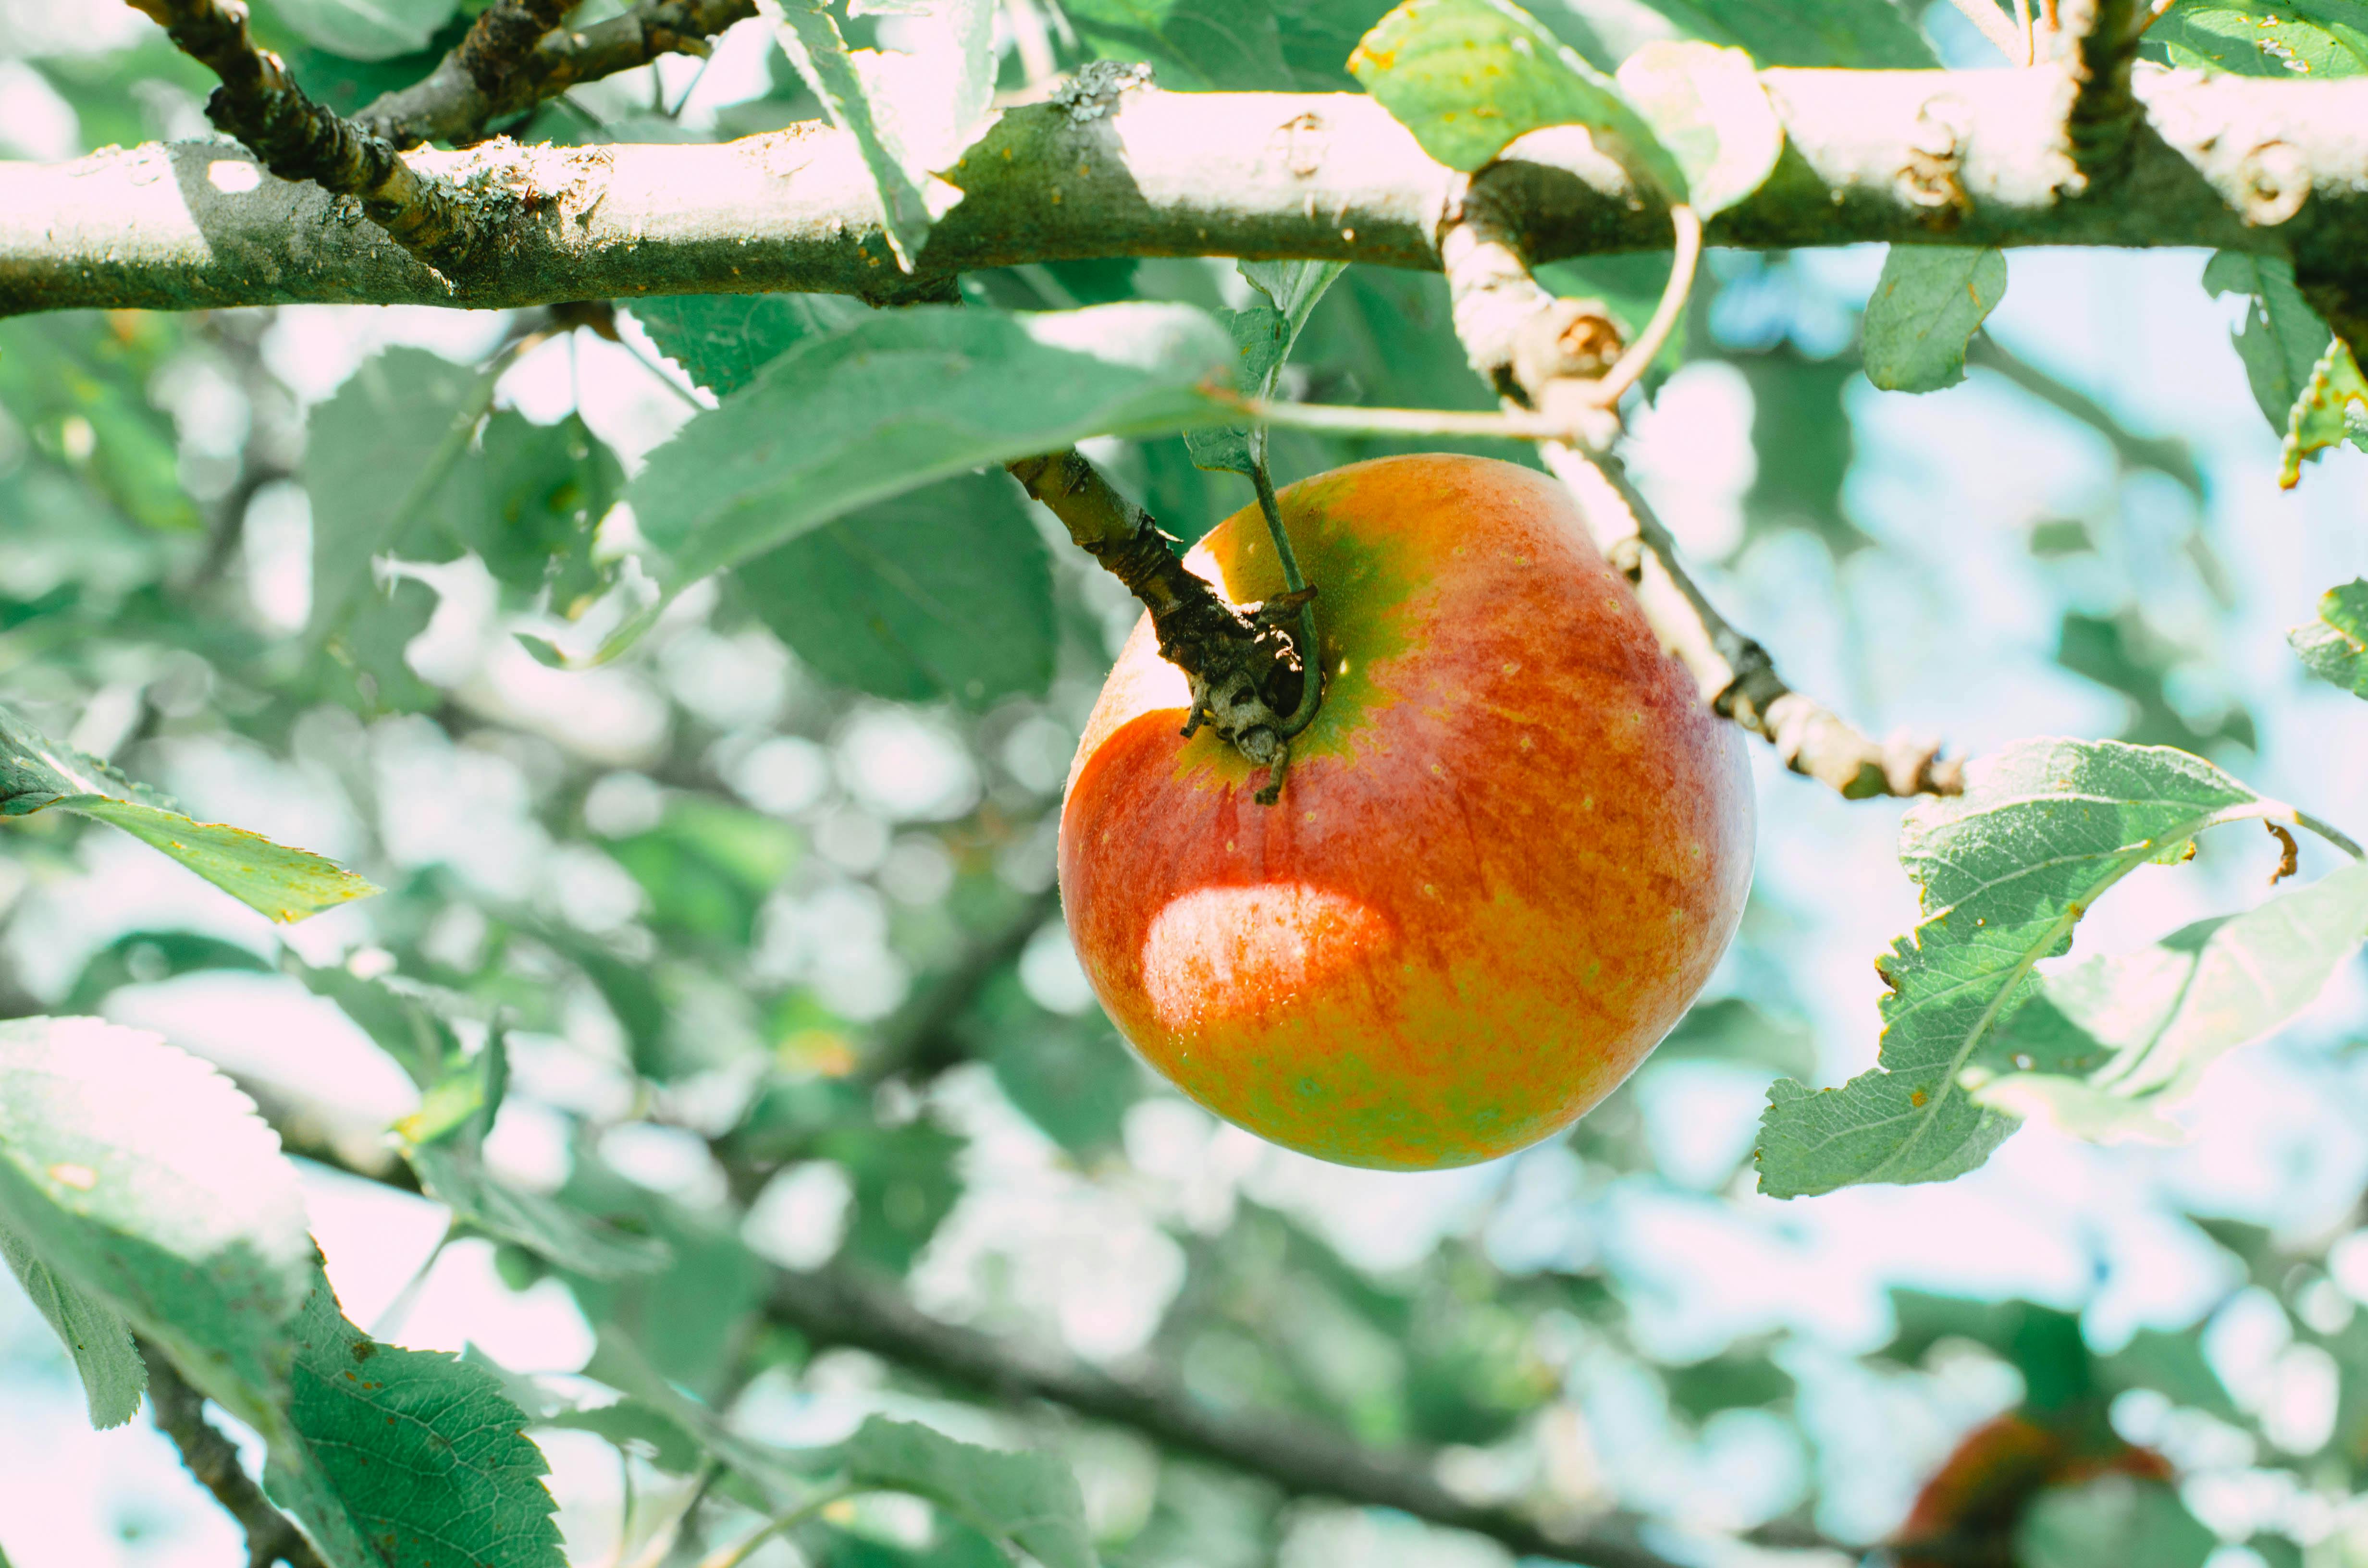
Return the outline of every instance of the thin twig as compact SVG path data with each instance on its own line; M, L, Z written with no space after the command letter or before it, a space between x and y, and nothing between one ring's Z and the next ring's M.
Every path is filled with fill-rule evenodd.
M2023 40L2018 37L2012 24L1990 0L1952 0L1952 4L1996 46L2009 62L2017 62L2023 48Z
M816 1343L865 1349L953 1385L1008 1401L1042 1400L1143 1434L1169 1450L1207 1459L1262 1479L1285 1492L1386 1508L1493 1539L1517 1554L1607 1568L1673 1568L1668 1560L1640 1542L1636 1517L1598 1517L1565 1535L1548 1530L1514 1508L1467 1502L1439 1483L1426 1454L1380 1453L1305 1423L1221 1410L1151 1371L1121 1372L1086 1365L930 1317L893 1290L842 1271L781 1274L768 1300L768 1315Z
M1507 422L1537 421L1541 458L1571 491L1598 550L1630 583L1658 642L1692 675L1702 699L1719 712L1771 742L1787 767L1827 784L1848 798L1961 791L1962 767L1940 761L1937 744L1901 734L1878 745L1816 701L1793 691L1780 678L1765 649L1729 624L1679 564L1675 542L1608 453L1617 417L1589 396L1602 353L1602 322L1574 301L1557 300L1537 284L1487 199L1467 202L1465 220L1442 239L1456 326L1474 363L1507 397ZM1575 404L1604 423L1573 435L1567 432ZM1522 399L1546 412L1532 415L1520 407Z
M1599 407L1612 408L1651 365L1680 318L1690 293L1701 253L1703 233L1702 219L1691 205L1679 202L1669 209L1675 234L1672 267L1661 297L1645 329L1600 380L1587 387L1587 398Z
M519 114L577 85L638 67L666 53L708 54L710 37L757 14L754 0L643 0L625 14L581 28L556 28L543 32L510 67L485 79L472 73L457 47L426 79L377 98L356 116L354 123L403 147L440 140L464 145L483 139L489 123Z
M148 1369L148 1393L155 1425L175 1445L186 1468L237 1522L246 1536L249 1568L285 1562L289 1568L326 1568L315 1550L294 1523L272 1505L241 1465L234 1446L203 1416L204 1397L184 1381L163 1350L144 1341L139 1346Z
M2150 469L2175 481L2201 501L2205 495L2204 475L2188 442L2177 437L2146 437L2132 431L2094 398L2009 352L1986 331L1975 334L1967 346L1966 365L1995 371L2020 390L2094 430L2108 441L2123 470Z
M1288 597L1299 600L1299 650L1303 678L1298 702L1292 712L1283 719L1280 733L1286 741L1305 730L1320 708L1322 688L1318 632L1313 593L1304 578L1281 513L1280 505L1263 451L1254 455L1251 476L1263 518L1275 549Z
M766 1522L737 1543L720 1549L700 1561L698 1568L739 1568L758 1547L810 1520L835 1505L854 1496L862 1489L848 1484L827 1489L812 1498Z
M1212 388L1208 395L1249 417L1275 426L1340 435L1476 437L1531 441L1548 440L1583 441L1588 434L1569 419L1520 410L1469 411L1302 403L1242 396Z
M521 203L514 194L495 189L463 195L439 179L414 171L390 142L355 126L305 94L277 55L253 42L243 7L212 0L129 0L133 6L163 26L176 47L214 73L221 83L207 103L207 117L217 128L240 141L281 179L313 182L330 192L358 199L364 215L429 268L464 267L484 234L520 214Z
M1938 742L1901 732L1877 744L1822 704L1786 685L1764 647L1729 624L1679 565L1675 542L1613 460L1549 442L1540 449L1548 467L1572 489L1591 537L1613 566L1628 578L1656 636L1692 673L1702 697L1715 710L1771 743L1787 768L1823 782L1848 799L1963 792L1963 763L1941 758Z

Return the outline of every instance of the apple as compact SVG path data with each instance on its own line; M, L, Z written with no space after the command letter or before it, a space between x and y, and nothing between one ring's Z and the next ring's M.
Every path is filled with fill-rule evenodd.
M2016 1528L2042 1492L2052 1486L2074 1486L2108 1475L2123 1475L2137 1485L2171 1486L2176 1473L2162 1454L2124 1442L2103 1422L2101 1408L2091 1406L2049 1416L2009 1412L1974 1427L1920 1489L1902 1527L1889 1543L1897 1568L1957 1568L1963 1564L2011 1563Z
M1187 678L1158 656L1147 617L1123 648L1087 722L1064 794L1057 864L1066 918L1084 971L1116 1026L1142 1058L1204 1108L1274 1142L1340 1164L1407 1171L1468 1165L1515 1151L1567 1126L1618 1085L1687 1010L1733 935L1748 891L1753 804L1739 733L1703 704L1684 669L1659 648L1628 586L1593 546L1567 490L1543 474L1508 462L1447 454L1369 460L1301 482L1281 493L1284 524L1315 600L1326 687L1320 713L1295 741L1279 803L1253 801L1266 776L1208 727L1186 740ZM1218 525L1187 562L1237 604L1285 589L1264 519L1253 506Z

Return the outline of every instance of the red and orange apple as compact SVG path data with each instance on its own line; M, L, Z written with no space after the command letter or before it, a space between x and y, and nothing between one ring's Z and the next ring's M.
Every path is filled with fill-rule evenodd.
M1070 930L1085 971L1117 1027L1146 1062L1207 1108L1277 1143L1343 1164L1405 1170L1462 1165L1512 1152L1566 1126L1609 1094L1679 1020L1732 937L1748 889L1753 812L1741 741L1656 642L1629 589L1593 547L1566 490L1543 474L1507 462L1442 455L1376 460L1310 479L1281 492L1281 516L1315 599L1326 688L1315 722L1297 738L1279 804L1252 800L1265 777L1211 729L1179 737L1189 703L1185 676L1159 657L1146 619L1123 649L1087 724L1064 797L1058 869ZM1254 507L1219 525L1187 561L1235 603L1271 597L1285 587L1264 522Z

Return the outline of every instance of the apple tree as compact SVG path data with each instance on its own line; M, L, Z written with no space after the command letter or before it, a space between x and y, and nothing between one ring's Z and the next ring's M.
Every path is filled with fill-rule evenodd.
M0 1248L8 1264L0 1565L92 1561L94 1494L40 1479L105 1467L181 1557L332 1568L1452 1562L2151 1564L2368 1562L2368 1144L2358 1136L2368 812L2368 5L2344 0L20 0L1 6L0 423ZM1322 804L1310 725L1349 676L1321 629L1346 590L1291 555L1292 484L1359 461L1425 452L1486 456L1551 494L1692 721L1753 756L1760 871L1737 936L1645 1068L1569 1129L1495 1162L1417 1176L1326 1167L1212 1118L1131 1055L1074 956L1054 872L1065 781L1105 675L1137 621L1194 743L1237 759L1246 813ZM1180 551L1230 517L1281 555L1263 598L1231 594ZM1421 878L1479 850L1383 817L1360 852ZM1451 791L1524 767L1510 731L1437 765ZM1537 864L1647 854L1578 825L1518 845Z

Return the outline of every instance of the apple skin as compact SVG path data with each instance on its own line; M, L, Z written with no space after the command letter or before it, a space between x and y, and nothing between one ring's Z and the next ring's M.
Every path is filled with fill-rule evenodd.
M1890 1542L1896 1568L2012 1568L2015 1528L2042 1492L2050 1486L2075 1485L2109 1474L2124 1474L2142 1483L2170 1485L2176 1472L2162 1454L2123 1442L2100 1418L2071 1425L2010 1411L1971 1430L1918 1492L1907 1518Z
M1158 656L1147 616L1122 650L1087 726L1065 791L1057 860L1066 918L1081 964L1111 1018L1142 1059L1206 1108L1272 1142L1338 1164L1407 1171L1468 1165L1516 1151L1568 1125L1622 1082L1688 1008L1733 935L1750 883L1754 804L1739 733L1708 709L1590 540L1567 490L1541 472L1494 460L1429 454L1361 462L1291 485L1280 495L1286 529L1315 601L1327 691L1315 723L1296 740L1279 804L1253 801L1265 775L1208 727L1186 741L1187 678ZM1235 603L1268 598L1285 586L1262 517L1253 506L1220 524L1186 560Z

